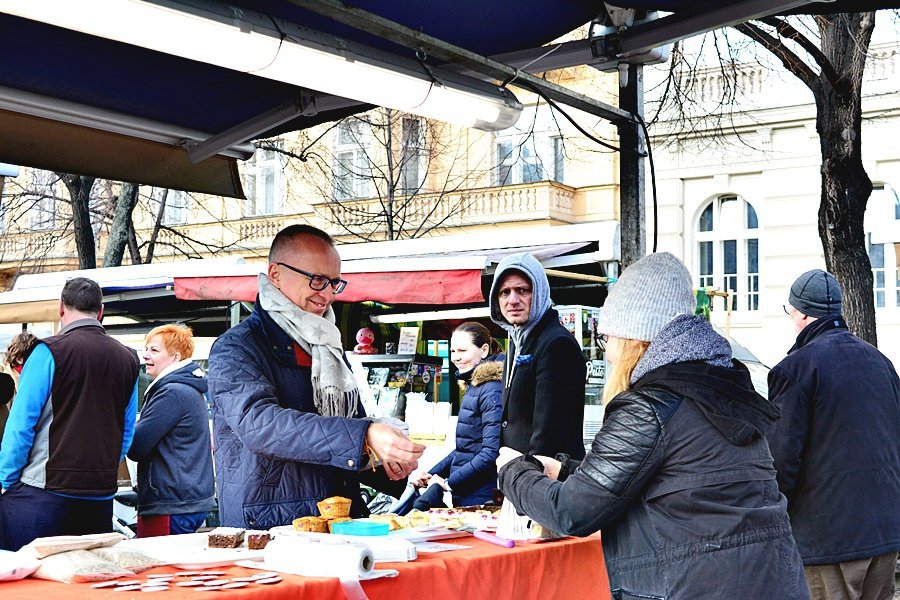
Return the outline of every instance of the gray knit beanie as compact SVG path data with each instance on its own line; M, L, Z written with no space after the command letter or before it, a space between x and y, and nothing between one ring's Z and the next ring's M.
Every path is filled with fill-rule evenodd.
M788 300L790 304L803 314L812 317L818 318L842 313L842 299L841 288L834 276L827 272L820 269L813 269L802 274L791 286Z
M611 336L651 342L663 328L675 317L682 314L693 314L696 302L690 273L680 260L667 251L646 256L626 268L616 283L612 285L608 296L599 313L598 332Z

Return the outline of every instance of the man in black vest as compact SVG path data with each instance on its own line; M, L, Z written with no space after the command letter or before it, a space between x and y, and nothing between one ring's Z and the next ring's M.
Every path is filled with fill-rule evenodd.
M135 423L139 361L135 352L108 336L100 322L103 311L101 289L95 281L81 277L68 280L62 290L59 313L62 327L59 334L42 340L25 362L16 396L0 448L0 485L4 490L0 500L0 549L16 550L38 537L111 532L112 516L112 499L117 489L118 465L131 443Z

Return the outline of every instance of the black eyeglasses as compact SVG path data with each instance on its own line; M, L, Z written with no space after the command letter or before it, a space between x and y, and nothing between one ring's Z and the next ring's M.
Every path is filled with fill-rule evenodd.
M605 352L605 346L608 338L609 337L605 334L596 333L594 337L596 343L598 347L601 351Z
M323 275L311 273L282 262L275 263L297 273L309 278L309 284L310 288L316 291L321 291L325 289L330 285L334 294L340 294L346 288L348 281L338 278L329 278Z

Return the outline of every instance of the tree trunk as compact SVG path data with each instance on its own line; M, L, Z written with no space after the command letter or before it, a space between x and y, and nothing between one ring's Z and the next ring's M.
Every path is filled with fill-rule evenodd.
M873 345L877 345L873 290L873 279L863 225L867 202L872 190L872 184L863 166L861 151L861 87L866 54L874 25L874 12L823 16L819 20L823 49L840 78L835 82L828 82L820 75L818 85L813 88L817 109L816 127L820 138L822 184L818 228L828 271L835 275L842 287L843 313L852 332Z
M121 266L125 248L128 243L132 213L137 201L139 185L124 182L117 197L115 213L111 226L104 255L103 267Z
M80 269L93 269L97 267L95 239L90 216L90 195L95 179L94 177L57 173L69 191L72 209L74 234Z

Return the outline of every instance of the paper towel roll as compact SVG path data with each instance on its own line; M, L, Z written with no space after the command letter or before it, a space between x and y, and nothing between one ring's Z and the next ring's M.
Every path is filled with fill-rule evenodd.
M370 574L374 567L374 559L371 550L363 544L340 542L336 543L326 542L314 542L303 538L288 536L280 536L269 542L264 551L265 567L276 571L308 576L333 577L356 580Z

